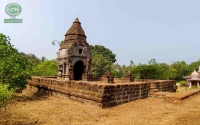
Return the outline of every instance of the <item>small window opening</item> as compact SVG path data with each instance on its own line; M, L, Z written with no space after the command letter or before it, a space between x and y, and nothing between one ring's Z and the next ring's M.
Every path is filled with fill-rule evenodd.
M82 49L79 49L79 54L82 54Z

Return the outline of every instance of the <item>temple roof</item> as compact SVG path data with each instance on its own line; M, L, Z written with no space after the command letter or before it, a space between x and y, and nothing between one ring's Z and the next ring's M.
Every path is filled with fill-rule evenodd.
M194 80L198 79L200 82L200 65L198 71L198 73L194 68L194 70L190 76L184 76L183 78L190 80Z
M198 76L199 75L194 68L193 74L192 72L191 76Z
M72 25L66 33L65 36L70 35L84 35L85 37L85 33L81 26L81 23L78 18L76 18Z
M67 49L73 48L73 46L78 44L79 43L83 44L87 43L86 38L85 32L84 31L78 18L76 18L72 25L68 30L65 35L65 37L64 41L61 46L60 49L69 48Z

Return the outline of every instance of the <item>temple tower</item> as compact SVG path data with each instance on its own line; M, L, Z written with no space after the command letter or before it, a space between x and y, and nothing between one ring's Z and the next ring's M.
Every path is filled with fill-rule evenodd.
M82 29L80 21L79 21L77 17L76 19L65 35L65 37L64 41L61 46L59 50L59 52L57 52L58 70L58 79L69 80L87 80L87 77L89 73L91 61L92 59L92 55L89 48L89 45L86 40L86 36L83 29Z

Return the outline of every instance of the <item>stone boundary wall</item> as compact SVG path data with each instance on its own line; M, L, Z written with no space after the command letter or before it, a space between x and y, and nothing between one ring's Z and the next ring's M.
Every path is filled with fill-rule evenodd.
M100 83L96 82L80 81L63 81L65 80L60 81L56 79L46 78L37 77L33 77L27 84L27 89L23 90L23 94L28 95L40 94L44 94L44 93L56 96L63 98L66 98L74 100L79 102L93 105L97 106L101 108L106 108L119 105L125 103L135 100L140 99L147 98L150 90L150 84L145 82L141 83L130 83L116 84Z
M176 81L174 80L162 80L146 79L136 79L135 78L134 83L137 82L135 83L140 82L146 82L150 84L150 89L158 89L158 91L162 91L166 92L165 91L169 92L173 92L174 87L172 86L176 85ZM119 84L128 83L130 82L130 79L126 78L115 78L114 80L115 84L121 83Z
M158 79L135 79L136 82L147 82L154 81L158 81ZM164 81L166 81L165 79Z
M114 78L114 83L121 83L134 82L136 80L132 78ZM142 82L143 82L143 81L142 80Z
M72 81L58 80L54 78L48 77L47 78L41 77L32 77L32 79L28 81L27 87L24 91L23 89L23 94L31 96L38 94L38 95L47 94L55 96L62 98L66 98L74 100L79 102L93 105L97 106L101 108L106 108L119 105L125 103L139 99L147 98L149 96L149 92L153 89L157 89L160 91L165 91L172 92L173 90L173 85L176 84L176 81L170 80L160 80L148 82L135 82L119 83L113 84L97 82L81 81Z
M158 91L167 92L173 92L174 88L174 85L176 85L176 81L174 80L158 80L156 81L152 81L148 82L150 85L151 90L154 89L158 89Z

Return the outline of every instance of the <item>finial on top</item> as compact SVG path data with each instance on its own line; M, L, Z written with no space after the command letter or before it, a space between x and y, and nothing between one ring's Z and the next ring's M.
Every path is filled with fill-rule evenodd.
M80 23L79 19L77 18L79 17L77 17L74 22L76 23Z

